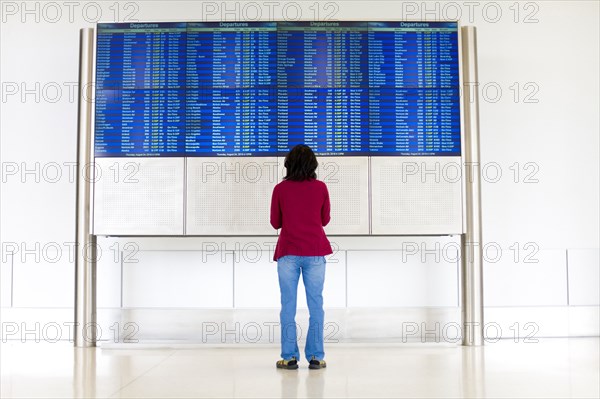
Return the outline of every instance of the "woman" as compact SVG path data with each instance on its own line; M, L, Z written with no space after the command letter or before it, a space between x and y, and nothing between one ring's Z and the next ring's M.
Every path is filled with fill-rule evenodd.
M274 229L281 229L273 258L277 262L282 308L280 313L282 357L276 364L277 368L290 369L297 369L299 356L295 318L297 297L297 287L300 275L302 274L310 316L305 352L310 369L325 368L323 339L324 317L322 292L325 274L325 256L332 253L332 248L322 228L330 222L330 204L328 191L325 183L316 179L317 160L312 150L307 145L296 145L286 156L284 165L287 171L283 181L275 186L272 197L270 222Z

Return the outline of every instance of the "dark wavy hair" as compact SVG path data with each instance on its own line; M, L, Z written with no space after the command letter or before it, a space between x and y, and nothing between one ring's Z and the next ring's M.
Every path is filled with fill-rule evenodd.
M284 165L287 171L287 173L283 180L302 181L312 179L316 179L316 171L318 164L315 154L309 146L302 144L298 144L292 148L290 152L286 155Z

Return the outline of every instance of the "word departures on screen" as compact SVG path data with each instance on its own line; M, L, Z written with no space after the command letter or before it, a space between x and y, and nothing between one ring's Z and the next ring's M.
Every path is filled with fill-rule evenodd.
M399 156L460 156L460 110L458 29L457 22L197 22L175 23L102 23L97 26L95 133L95 157L160 156L190 157L197 156L275 156L284 154L298 142L311 146L318 155Z

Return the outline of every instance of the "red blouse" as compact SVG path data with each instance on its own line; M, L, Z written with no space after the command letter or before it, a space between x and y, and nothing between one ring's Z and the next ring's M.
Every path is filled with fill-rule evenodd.
M326 184L319 180L312 179L303 181L296 181L284 180L275 186L272 196L270 222L274 229L281 228L273 259L274 260L286 255L313 256L324 256L333 252L329 241L323 229L330 221L330 201Z

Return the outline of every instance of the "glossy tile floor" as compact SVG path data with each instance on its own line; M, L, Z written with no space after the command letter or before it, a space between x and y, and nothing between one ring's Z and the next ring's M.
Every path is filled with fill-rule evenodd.
M1 398L20 397L237 397L336 397L444 397L513 397L576 398L600 396L600 355L598 338L543 339L536 343L527 343L504 340L477 348L440 344L330 344L326 346L328 367L322 370L308 370L306 361L302 361L299 371L277 370L274 366L279 353L277 345L209 347L199 345L143 346L108 349L97 348L75 349L68 343L33 343L9 342L0 345Z

